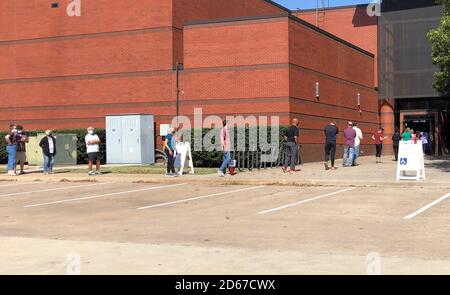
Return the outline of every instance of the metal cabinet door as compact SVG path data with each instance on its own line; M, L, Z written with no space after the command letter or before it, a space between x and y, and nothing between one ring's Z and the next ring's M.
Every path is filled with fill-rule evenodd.
M123 159L122 158L122 118L119 116L106 116L106 145L107 159L107 163L112 164L121 164Z
M138 116L123 116L122 119L122 162L127 164L131 164L140 163L141 159L141 152L140 117Z

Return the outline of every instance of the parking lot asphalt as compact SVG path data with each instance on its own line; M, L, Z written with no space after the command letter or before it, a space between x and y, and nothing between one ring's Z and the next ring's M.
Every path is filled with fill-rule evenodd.
M142 183L80 182L54 183L21 181L19 185L15 183L0 183L0 260L0 273L46 273L65 274L70 254L75 253L80 256L82 274L99 273L126 274L194 274L198 273L231 274L317 274L350 273L365 274L374 257L380 264L381 273L437 273L450 274L450 201L449 190L445 188L369 187L314 187L250 185L221 185L182 183Z

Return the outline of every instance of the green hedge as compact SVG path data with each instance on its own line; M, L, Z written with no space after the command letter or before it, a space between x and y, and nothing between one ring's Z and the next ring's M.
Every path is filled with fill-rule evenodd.
M193 151L193 159L195 167L217 167L222 162L222 152L218 151ZM65 129L63 130L54 130L55 134L61 133L76 134L78 139L77 144L77 164L83 164L87 163L86 147L84 138L86 134L86 129ZM106 129L96 129L96 133L100 138L102 142L100 146L100 151L102 160L102 164L106 162ZM7 162L6 145L4 140L1 140L0 145L0 163L4 164ZM283 135L286 128L285 126L280 126L280 136L279 141L281 145L284 141ZM251 130L247 127L245 128L246 148L248 148L249 142L248 138ZM191 144L194 150L195 142L194 131L192 128L191 133ZM237 133L238 131L242 132L242 127L236 127L234 131L235 133L235 147L237 142ZM30 136L34 136L38 133L43 133L43 131L25 131ZM202 138L212 130L211 128L204 128L202 131ZM271 142L271 130L268 126L267 136L268 138L268 142ZM5 132L0 132L0 137L4 138L6 134ZM214 132L220 132L220 129L214 129ZM259 133L258 134L258 142L259 140ZM157 143L157 148L160 146Z
M221 165L223 155L221 151L197 151L193 151L193 158L194 166L199 167L217 167ZM238 138L237 136L238 132L243 132L243 128L245 129L245 137L246 145L245 143L246 150L249 150L249 136L251 131L256 132L247 127L235 127L234 130L234 147L237 148L237 142ZM288 128L284 126L280 126L279 137L278 142L279 140L280 147L284 142L284 132ZM194 130L191 130L191 145L194 150L195 143ZM271 127L267 127L267 142L271 143ZM213 129L209 128L203 128L202 131L202 138ZM257 143L259 147L259 134L260 130L255 127L258 138ZM215 132L219 133L221 129L215 129Z

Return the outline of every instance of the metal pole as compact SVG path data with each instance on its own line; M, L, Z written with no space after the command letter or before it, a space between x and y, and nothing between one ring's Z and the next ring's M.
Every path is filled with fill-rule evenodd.
M177 61L176 68L176 109L177 125L178 125L179 107L179 64Z
M178 128L179 105L179 98L180 90L179 75L180 71L184 69L184 65L182 63L178 62L177 62L175 66L176 76L176 115L177 121L176 119L177 125Z

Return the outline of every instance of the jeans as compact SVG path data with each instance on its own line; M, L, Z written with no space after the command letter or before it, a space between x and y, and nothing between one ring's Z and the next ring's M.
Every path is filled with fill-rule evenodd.
M292 172L293 170L294 172L297 161L297 157L298 151L297 144L293 142L287 142L286 145L287 152L286 154L284 166L286 169L289 165Z
M359 154L360 150L360 146L358 146L360 145L356 146L355 145L354 150L353 165L357 165L357 161Z
M54 159L54 155L48 156L44 154L44 164L43 171L46 172L51 172L53 171Z
M165 153L167 157L167 174L173 173L177 173L175 171L174 165L175 161L174 151L172 151L172 155L171 156L168 149L165 149Z
M325 162L328 162L330 159L331 161L331 166L334 167L335 163L336 146L336 142L333 142L329 141L331 142L326 142L325 147Z
M228 166L231 160L231 155L230 151L226 151L228 152L224 152L224 155L222 163L220 167L220 171L223 171L221 172L226 173L226 169Z
M16 163L16 154L17 146L12 144L8 144L6 150L7 148L8 160L7 169L8 171L12 171L15 169Z
M353 161L354 151L354 147L350 147L344 146L343 164L343 166L345 166L347 167L352 165Z

